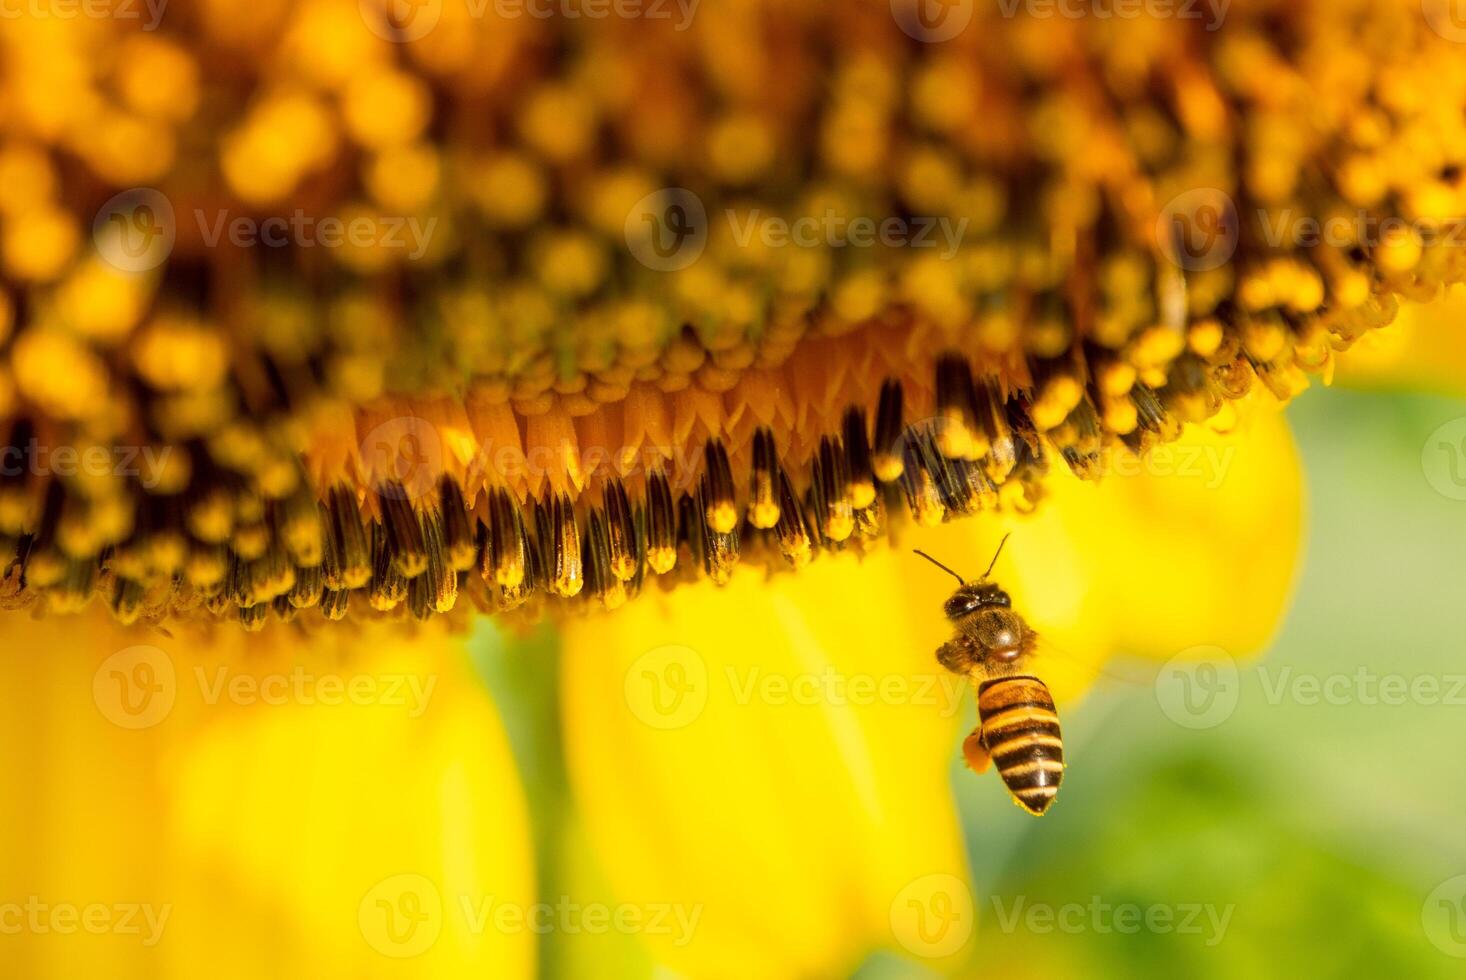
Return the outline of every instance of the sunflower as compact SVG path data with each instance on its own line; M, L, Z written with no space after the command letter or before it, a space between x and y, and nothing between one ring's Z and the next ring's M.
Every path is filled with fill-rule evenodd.
M417 618L473 608L531 618L623 603L647 587L729 578L738 564L799 569L819 555L871 550L901 525L1038 506L1052 469L1094 478L1202 420L1229 420L1253 388L1290 398L1356 340L1466 271L1453 239L1463 184L1462 63L1451 41L1389 2L1315 8L1239 1L1219 31L1186 18L1053 19L952 4L941 31L910 4L722 5L691 19L566 19L434 2L404 20L368 1L237 6L222 0L139 31L123 21L6 20L8 114L0 147L6 468L0 491L0 544L13 553L2 591L7 604L67 612L99 595L122 621Z
M1018 528L998 574L1056 648L1054 692L1069 701L1116 651L1164 659L1204 643L1243 653L1263 645L1287 597L1300 519L1296 459L1275 410L1414 302L1466 277L1455 219L1466 194L1466 69L1447 22L1403 0L1310 5L1234 0L1219 25L1184 17L1076 18L913 0L615 8L567 0L550 17L516 4L212 1L103 18L28 16L0 20L0 580L16 689L39 691L16 731L52 731L21 788L119 749L146 787L50 786L15 818L14 839L95 840L73 868L31 854L20 863L49 931L25 930L30 973L88 973L97 961L190 974L222 942L240 973L409 971L531 973L551 842L526 812L539 753L510 743L462 661L492 615L494 643L546 621L563 631L557 681L572 841L617 909L640 916L638 955L693 975L817 975L851 968L876 946L945 964L965 954L973 907L948 782L962 691L933 667L942 579L889 543L919 544L965 569ZM58 942L57 909L94 891L171 918L174 943L131 949L116 929L81 944ZM105 807L136 792L107 834L146 833L163 869L108 857L119 841L42 819ZM278 954L240 938L284 931ZM39 657L64 637L81 650ZM678 925L652 931L653 906Z
M863 559L839 555L771 585L758 570L741 569L724 588L707 581L568 623L557 661L540 640L511 642L492 629L465 637L433 623L266 629L267 645L239 631L178 623L173 635L114 624L106 610L12 625L0 667L8 690L29 692L6 713L19 764L6 768L5 829L30 847L7 855L15 897L0 913L24 975L312 975L517 976L645 971L653 963L696 977L841 975L881 948L941 969L973 956L977 905L951 789L961 736L973 722L965 682L937 667L946 579L917 558L887 549ZM1162 469L1090 484L1067 480L1039 513L1004 523L1017 531L996 574L1054 646L1045 673L1067 712L1117 652L1161 661L1203 644L1242 656L1263 646L1281 615L1295 563L1301 503L1295 453L1280 417L1258 416L1244 445L1197 430L1175 448L1227 462L1192 479ZM987 554L995 533L970 522L923 530L913 541L944 555ZM544 715L513 726L537 739L514 747L469 661L477 661L508 711ZM66 926L95 906L96 929Z

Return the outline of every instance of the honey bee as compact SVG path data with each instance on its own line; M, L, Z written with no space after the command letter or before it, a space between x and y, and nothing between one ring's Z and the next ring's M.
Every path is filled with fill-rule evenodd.
M944 612L955 627L954 638L937 649L937 660L946 668L973 681L980 721L962 744L967 767L981 774L991 760L1016 803L1034 816L1041 816L1056 798L1064 767L1060 725L1053 700L1046 684L1030 672L1029 662L1036 652L1037 634L1012 607L1009 595L988 578L1007 539L1005 535L983 577L971 582L919 549L916 553L958 579L960 586L945 603Z

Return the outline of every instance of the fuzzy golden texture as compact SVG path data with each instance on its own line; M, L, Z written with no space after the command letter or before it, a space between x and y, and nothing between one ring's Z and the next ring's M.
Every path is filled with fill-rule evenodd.
M740 560L801 565L818 552L867 547L905 518L924 526L978 510L1035 506L1052 459L1093 478L1118 447L1144 452L1259 386L1286 400L1397 309L1466 276L1454 229L1466 198L1466 59L1406 0L1299 4L1236 0L1216 31L1194 19L1010 17L983 5L953 38L925 44L898 4L732 3L697 9L690 22L542 19L446 2L409 32L368 1L250 5L221 0L139 36L117 21L1 23L0 256L4 448L31 463L39 450L98 445L149 452L169 474L90 478L34 465L0 479L0 544L15 555L0 586L4 603L70 610L100 591L121 618L234 617L255 628L272 615L439 615L463 595L491 611L621 603L649 579L726 578ZM904 397L883 422L882 390L890 381ZM672 480L669 503L651 493L654 468ZM762 430L775 452L752 451Z

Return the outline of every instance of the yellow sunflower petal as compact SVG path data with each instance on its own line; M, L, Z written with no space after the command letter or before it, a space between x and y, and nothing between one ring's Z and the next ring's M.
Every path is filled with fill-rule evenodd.
M1362 388L1402 388L1431 391L1454 396L1466 395L1466 330L1461 329L1466 316L1466 289L1451 287L1441 298L1429 303L1403 305L1396 321L1389 329L1373 332L1361 338L1352 349L1348 358L1341 358L1336 378L1341 384Z
M370 629L350 638L323 636L299 645L287 634L267 634L265 644L233 633L167 635L125 630L90 616L60 624L9 618L0 671L10 695L1 724L12 762L5 767L0 830L23 846L5 850L0 914L9 963L33 977L530 976L534 971L534 933L496 930L482 914L486 900L528 908L535 901L526 806L496 711L442 633Z
M658 961L694 976L807 976L846 973L871 949L886 945L928 958L958 954L971 934L972 904L948 780L954 715L961 709L962 684L936 667L930 646L911 640L894 558L884 553L858 564L853 557L832 558L795 575L770 578L746 571L721 590L703 582L664 596L648 596L616 615L577 621L566 631L563 694L569 776L591 843L621 901L639 905L672 904L683 926L645 934Z

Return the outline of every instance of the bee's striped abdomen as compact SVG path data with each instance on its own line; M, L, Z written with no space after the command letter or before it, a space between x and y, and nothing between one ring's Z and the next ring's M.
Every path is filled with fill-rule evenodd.
M1031 676L1017 676L992 680L983 684L978 693L978 707L984 744L998 772L1016 801L1031 813L1041 815L1053 801L1062 777L1063 757L1060 726L1051 695L1043 682Z

